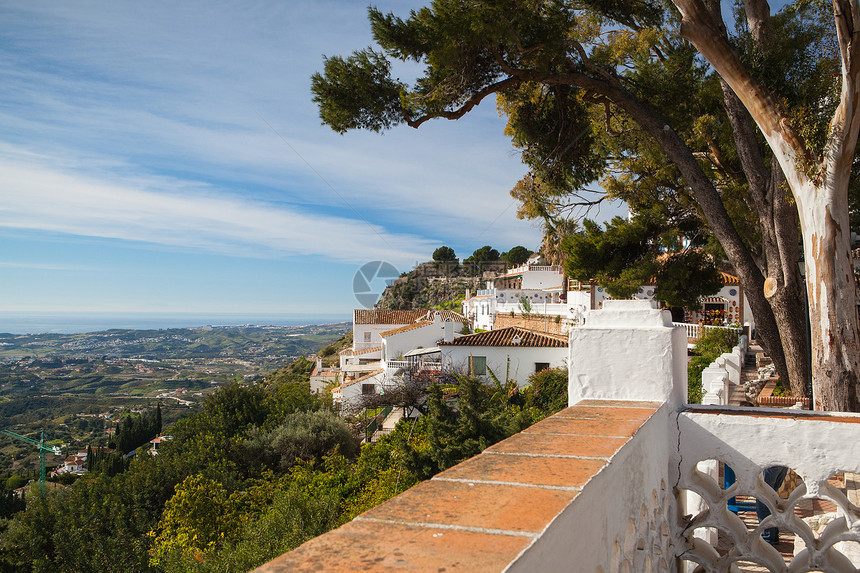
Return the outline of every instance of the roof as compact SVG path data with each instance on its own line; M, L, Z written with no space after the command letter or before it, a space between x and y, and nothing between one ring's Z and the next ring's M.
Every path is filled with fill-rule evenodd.
M721 277L724 285L740 285L738 277L724 272L720 272Z
M382 337L387 337L393 335L424 327L433 325L435 322L422 320L422 321L400 327L385 331L379 334Z
M343 349L337 354L342 355L352 355L354 350L350 347L348 347Z
M311 376L312 378L316 377L317 378L336 378L340 373L340 369L336 370L327 370L317 373L312 373Z
M439 353L441 349L437 346L426 348L418 348L410 351L403 354L404 357L414 356L418 356L428 354Z
M433 313L440 312L443 320L450 318L454 320L466 321L465 317L460 314L450 310L419 309L411 310L389 310L367 309L354 309L354 324L367 325L375 324L380 325L407 325L421 320L432 319Z
M384 369L379 369L371 372L363 376L351 381L341 384L340 388L346 387L358 383L362 382L370 378L378 375L384 373Z
M726 298L718 296L710 296L704 298L704 302L709 303L726 303L730 302Z
M359 350L353 351L353 355L357 355L366 354L382 350L382 346L381 345Z
M438 342L440 346L500 346L508 347L512 346L527 347L555 347L560 348L569 346L567 336L544 333L526 329L516 326L468 335L457 338L449 342Z

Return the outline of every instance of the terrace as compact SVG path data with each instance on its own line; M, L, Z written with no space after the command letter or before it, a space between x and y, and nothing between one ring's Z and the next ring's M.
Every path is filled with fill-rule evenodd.
M704 377L707 405L686 405L686 331L673 326L669 316L644 301L608 301L603 310L589 312L585 325L570 332L570 407L371 510L342 527L317 538L257 569L261 573L289 571L490 571L674 572L793 571L857 572L860 526L855 473L860 472L860 415L726 406L727 397L744 352L743 344L711 366ZM764 468L784 464L796 474L793 491L779 495L761 479ZM763 502L773 513L760 524L756 518L729 510L743 496ZM763 528L780 527L780 546L773 547L760 538ZM725 486L726 466L734 470L736 481ZM817 510L825 515L802 517Z

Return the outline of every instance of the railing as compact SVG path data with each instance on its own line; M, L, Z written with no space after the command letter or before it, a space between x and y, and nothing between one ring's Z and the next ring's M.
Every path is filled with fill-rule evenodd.
M697 340L703 335L702 328L703 326L705 330L712 329L722 329L733 330L738 332L742 332L742 328L738 327L714 325L705 325L686 323L672 322L673 326L685 328L687 338L691 340Z
M531 307L529 314L533 315L558 316L563 316L567 317L571 315L569 305L562 303L545 303L541 301L530 301ZM512 301L510 302L501 302L496 304L496 313L508 313L512 311L516 314L522 314L523 310L522 306L519 301Z
M556 265L546 266L548 265L530 265L526 264L518 267L512 268L507 271L510 274L514 273L518 273L530 271L535 272L548 272L559 272L560 267Z
M815 412L697 406L681 412L678 417L677 487L684 506L680 514L689 516L677 522L679 558L690 571L698 564L705 571L726 571L733 564L742 569L756 563L770 571L855 571L860 562L860 534L856 475L860 470L860 459L855 448L844 445L857 443L860 416L853 414L830 414ZM760 522L752 515L746 521L727 509L728 500L742 495L765 504L770 516ZM781 496L762 478L763 470L773 466L787 467L795 477ZM787 558L761 539L762 531L772 527L779 528L780 540L795 545ZM726 488L718 477L725 464L733 470L737 481Z
M403 368L404 369L409 367L408 361L402 361L392 360L386 362L386 368L390 370L393 369L399 369Z

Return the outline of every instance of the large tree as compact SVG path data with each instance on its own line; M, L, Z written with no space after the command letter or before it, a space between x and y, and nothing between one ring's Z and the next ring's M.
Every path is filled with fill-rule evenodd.
M538 196L534 210L569 194L634 157L637 169L646 170L658 193L688 194L742 281L757 322L760 340L796 393L804 390L807 371L802 282L798 270L798 207L805 257L813 351L812 376L818 405L829 410L857 409L858 324L849 250L848 182L858 130L857 49L853 34L860 17L858 2L833 2L835 14L826 26L818 16L822 5L811 2L788 7L773 18L765 0L747 0L734 17L740 27L729 36L717 1L674 0L675 7L648 1L584 0L580 2L492 0L463 3L456 0L437 0L405 19L370 9L371 28L379 47L325 60L325 72L313 77L313 89L323 121L340 133L357 127L379 131L403 122L415 128L433 118L459 119L490 95L498 94L511 137L531 171L518 186L521 197ZM391 77L389 58L422 62L426 71L412 87ZM604 135L617 133L636 153L615 153L604 144ZM716 86L721 110L703 104L709 86ZM841 68L841 92L829 72ZM755 233L737 213L745 209Z

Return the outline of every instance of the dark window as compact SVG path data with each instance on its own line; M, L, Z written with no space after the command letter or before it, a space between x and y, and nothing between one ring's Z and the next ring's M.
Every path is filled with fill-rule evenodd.
M550 364L548 363L540 362L536 362L535 365L535 373L540 372L544 370L548 370L550 368Z
M470 366L469 370L469 374L473 376L481 376L486 375L486 356L470 356L469 358Z
M370 383L372 384L362 384L362 395L373 395L376 393L375 390L375 384Z

